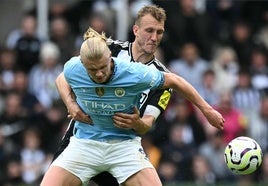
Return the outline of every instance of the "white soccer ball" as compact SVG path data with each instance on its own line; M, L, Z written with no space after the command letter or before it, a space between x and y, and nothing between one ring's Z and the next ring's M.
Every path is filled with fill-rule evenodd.
M253 139L248 137L242 136L236 138L229 142L225 149L225 161L227 166L233 173L243 175L250 174L257 170L260 166L262 162L263 156L262 150L258 143Z

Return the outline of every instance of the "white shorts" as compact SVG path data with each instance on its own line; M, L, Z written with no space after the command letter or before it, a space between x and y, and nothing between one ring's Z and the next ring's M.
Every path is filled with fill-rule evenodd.
M141 145L141 138L139 137L130 140L118 141L113 141L101 142L93 140L85 139L79 139L74 136L70 138L70 142L68 146L61 154L52 164L51 166L58 166L63 168L80 178L83 184L87 184L90 179L101 172L107 171L113 175L121 185L128 178L132 175L141 170L145 168L153 168Z

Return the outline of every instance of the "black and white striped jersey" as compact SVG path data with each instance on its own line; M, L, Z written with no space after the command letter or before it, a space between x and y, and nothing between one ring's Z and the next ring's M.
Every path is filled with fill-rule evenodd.
M171 97L171 89L165 89L161 90L148 90L143 92L140 101L141 108L140 109L140 113L142 117L146 108L146 106L148 110L148 106L152 106L156 108L160 111L160 115L165 110L168 103ZM132 51L132 43L131 43L127 41L123 42L118 40L113 40L109 39L109 47L112 53L112 57L117 57L123 60L131 62L136 62L133 58ZM169 71L158 59L154 58L153 59L145 63L145 65L151 66L161 71L169 72Z

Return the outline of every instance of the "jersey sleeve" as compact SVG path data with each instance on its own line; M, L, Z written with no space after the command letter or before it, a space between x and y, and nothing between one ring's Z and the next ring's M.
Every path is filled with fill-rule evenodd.
M86 71L82 64L80 60L80 57L74 57L72 58L64 64L63 73L65 77L66 80L73 89L74 84L79 81L84 81L84 80L86 77Z
M171 98L172 89L157 89L155 90L151 90L148 95L144 95L148 97L147 98L145 102L140 109L140 113L142 117L143 116L146 109L147 105L150 105L155 107L160 110L160 115L164 112Z
M72 59L68 61L64 64L63 73L64 75L66 80L68 81L66 82L69 82L69 78L71 73L72 73L72 69L74 69L74 63L72 63Z
M136 69L140 75L139 75L141 82L143 82L144 85L147 86L147 89L154 90L162 88L165 80L163 72L160 71L156 69L149 66L147 66L141 63L131 63L137 65L139 68ZM148 86L149 84L149 88Z

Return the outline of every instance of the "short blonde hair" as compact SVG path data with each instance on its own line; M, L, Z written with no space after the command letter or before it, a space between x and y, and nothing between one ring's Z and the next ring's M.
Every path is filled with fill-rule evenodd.
M136 18L135 23L136 25L140 25L140 22L141 18L148 14L149 14L153 17L158 21L161 22L165 22L166 20L166 15L165 11L162 7L155 5L148 5L146 6L145 6L140 10L139 11Z
M101 59L104 55L110 55L110 50L108 47L107 43L107 39L104 33L100 34L91 28L90 27L84 35L84 41L80 49L80 57L83 59L91 60L92 61Z

